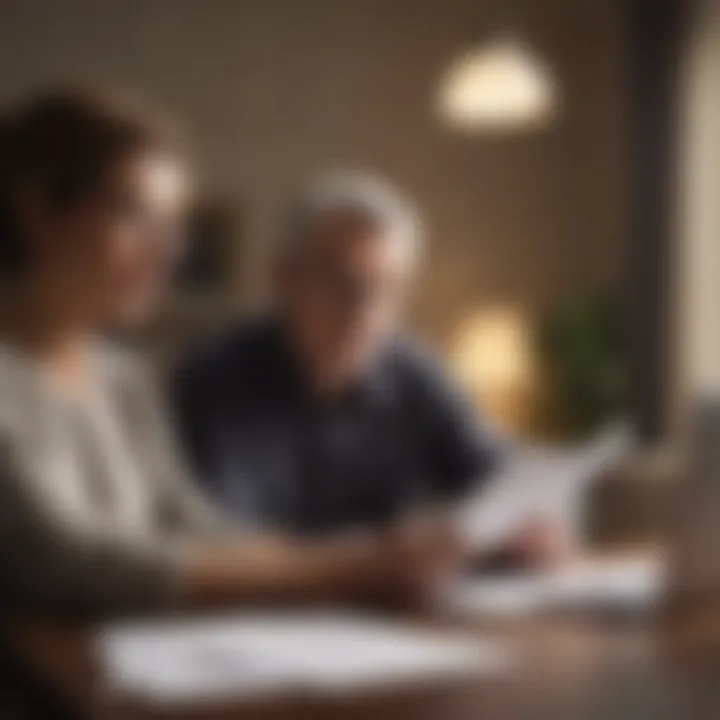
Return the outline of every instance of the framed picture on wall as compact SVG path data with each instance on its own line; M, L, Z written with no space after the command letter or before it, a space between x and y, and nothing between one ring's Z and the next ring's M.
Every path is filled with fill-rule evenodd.
M157 368L162 369L172 364L177 357L197 336L211 331L214 326L221 325L235 309L243 252L243 238L239 212L234 203L212 198L204 198L194 205L188 218L186 242L182 258L174 276L168 296L153 321L127 339Z

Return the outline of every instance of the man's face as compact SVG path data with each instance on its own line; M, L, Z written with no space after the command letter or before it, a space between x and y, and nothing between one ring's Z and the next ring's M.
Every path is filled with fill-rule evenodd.
M333 383L348 381L360 374L395 328L402 305L407 283L410 259L406 245L386 236L370 222L346 213L335 213L317 222L299 254L285 265L281 274L281 292L285 312L290 322L299 351L317 377Z

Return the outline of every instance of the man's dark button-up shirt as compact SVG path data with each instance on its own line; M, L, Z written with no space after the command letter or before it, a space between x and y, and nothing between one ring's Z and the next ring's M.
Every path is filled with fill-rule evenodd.
M498 458L498 445L463 400L450 386L443 374L426 356L403 341L395 341L385 349L351 391L329 403L311 394L278 320L266 319L235 328L200 347L179 367L171 397L187 456L210 496L242 522L303 533L321 533L357 525L384 522L421 503L456 499L485 479Z

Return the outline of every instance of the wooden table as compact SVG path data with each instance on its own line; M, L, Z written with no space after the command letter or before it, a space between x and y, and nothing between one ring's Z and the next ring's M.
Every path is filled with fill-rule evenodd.
M360 693L333 697L297 697L249 702L233 702L172 709L155 707L110 692L92 650L92 631L89 627L44 623L17 626L11 631L15 647L28 659L32 666L89 717L116 720L163 718L169 719L260 718L341 718L348 720L383 720L387 718L429 720L522 720L526 718L556 720L701 720L720 719L720 665L677 653L656 621L649 617L628 623L606 618L558 616L520 619L502 623L477 620L470 622L436 618L421 621L424 625L441 626L449 632L474 633L508 639L519 650L520 664L513 672L448 684Z

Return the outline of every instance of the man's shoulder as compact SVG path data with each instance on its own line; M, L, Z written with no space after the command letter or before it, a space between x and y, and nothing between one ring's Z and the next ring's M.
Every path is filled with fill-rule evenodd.
M409 335L401 335L394 339L385 356L385 364L396 377L416 387L421 386L434 385L447 382L448 375L443 362L439 353L433 351L428 345Z
M277 325L271 318L258 317L236 322L201 338L195 341L180 360L177 371L181 379L195 381L206 379L210 381L227 378L228 374L235 376L262 366L272 350Z

